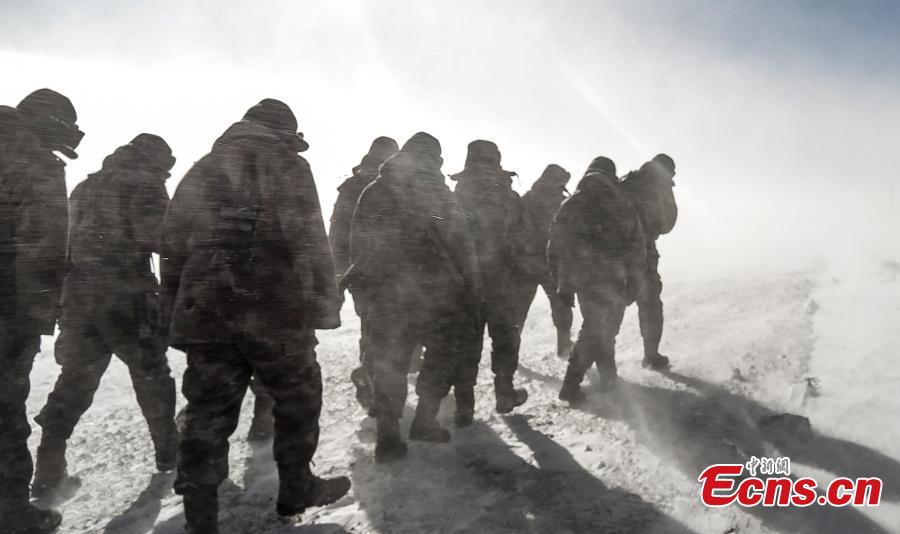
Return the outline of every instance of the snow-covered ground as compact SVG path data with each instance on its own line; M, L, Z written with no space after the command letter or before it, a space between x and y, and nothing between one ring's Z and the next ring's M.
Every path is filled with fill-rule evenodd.
M343 329L320 333L319 359L325 379L325 405L315 471L324 475L344 474L352 477L352 493L328 508L309 510L299 522L280 520L273 511L277 480L269 451L251 449L244 439L249 425L250 399L246 399L243 420L232 440L230 480L220 490L223 533L336 532L430 533L435 532L633 532L637 533L852 532L900 532L900 401L897 394L900 376L894 348L900 345L900 274L891 263L844 271L828 267L815 271L711 280L665 280L666 332L662 349L674 359L673 371L664 375L640 369L641 345L633 307L618 338L621 386L610 394L591 393L586 405L575 410L555 399L566 364L554 356L555 337L545 299L539 296L526 325L518 381L532 393L529 401L515 416L496 416L486 352L479 381L477 424L456 432L450 445L411 444L408 459L388 466L373 463L374 425L356 404L348 376L356 361L358 322L346 305ZM82 478L83 486L75 498L63 505L63 532L162 533L182 531L181 499L170 492L172 474L154 474L150 440L132 394L125 367L116 361L110 368L93 403L70 442L69 469ZM699 502L697 476L708 464L743 462L751 455L790 455L797 473L814 474L823 482L836 475L883 477L885 505L875 508L708 509ZM58 371L50 349L37 356L28 411L33 417L45 400ZM768 416L788 412L810 417L812 427L758 424ZM179 381L184 367L183 355L174 351L168 356ZM40 430L36 426L31 445L36 446ZM450 428L452 412L441 415ZM409 404L416 403L411 386Z

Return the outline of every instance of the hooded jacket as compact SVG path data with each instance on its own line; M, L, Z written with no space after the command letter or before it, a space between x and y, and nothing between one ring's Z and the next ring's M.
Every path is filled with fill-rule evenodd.
M302 329L339 327L338 304L333 263L313 177L307 162L281 142L271 129L245 120L232 125L215 143L211 152L198 161L183 179L171 201L164 223L161 256L161 309L170 344L178 348L199 343L232 343L242 340L280 340Z
M12 328L25 335L52 335L57 318L66 262L68 211L64 164L30 132L25 119L16 109L2 106L0 112L0 213L0 328Z
M678 211L673 192L674 182L666 177L659 176L653 166L653 162L647 162L639 170L631 172L625 176L620 184L621 191L631 201L638 213L644 230L648 248L652 247L659 236L670 232L676 223Z
M385 287L398 280L404 281L404 289L416 292L422 299L449 298L464 294L468 300L480 300L482 286L472 240L464 218L440 171L439 156L422 155L406 146L402 151L385 162L378 178L363 190L352 224L350 248L352 263L344 282L352 286L371 288Z
M537 246L532 222L521 198L512 188L512 177L515 173L503 170L500 165L500 155L492 142L493 151L472 150L473 144L486 142L477 141L470 144L470 151L463 171L450 177L458 183L455 190L455 195L465 216L474 241L478 264L485 279L496 277L503 279L522 275L539 276L545 271L542 248Z
M589 172L581 181L575 193L568 199L564 201L551 226L547 253L551 271L560 294L601 289L610 289L634 296L633 281L645 259L644 239L639 218L631 204L619 191L612 178Z
M151 266L151 254L159 251L160 234L169 199L162 175L148 172L140 165L139 156L131 144L119 148L104 160L102 168L77 185L70 198L70 211L68 267L63 289L61 325L96 320L90 312L103 309L112 310L128 325L143 323L148 334L157 327L158 285Z
M568 197L565 187L565 183L568 179L569 173L557 165L549 165L527 193L523 197L523 201L530 216L533 224L535 242L540 251L545 250L549 235L550 226L563 201Z
M338 195L332 213L329 231L329 238L334 256L336 270L339 283L341 278L350 266L350 240L351 224L358 200L364 189L378 176L379 168L384 161L399 150L394 140L386 137L379 137L374 142L368 153L363 158L359 165L354 168L352 176L346 179L338 188Z

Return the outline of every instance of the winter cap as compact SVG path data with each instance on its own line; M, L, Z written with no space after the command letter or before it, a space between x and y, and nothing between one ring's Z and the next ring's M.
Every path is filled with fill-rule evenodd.
M373 141L369 150L368 155L382 161L382 162L399 151L399 145L394 139L384 136L380 136Z
M651 161L652 164L658 165L665 169L669 172L675 174L675 164L673 159L669 156L663 153L662 153L655 156Z
M169 172L175 164L176 160L172 153L171 147L166 143L164 139L157 135L148 133L141 133L132 140L130 144L136 149L140 157L143 159L142 164L146 166L147 170L155 174L164 174L166 178L170 176Z
M77 127L77 113L70 100L63 95L53 90L44 88L34 91L23 99L16 108L26 117L35 133L49 149L59 151L72 160L78 157L75 151L85 134Z
M415 155L439 158L441 154L441 147L440 143L436 138L429 134L424 132L418 132L411 137L403 146L401 151Z
M294 114L288 105L278 100L267 98L250 108L244 116L243 120L253 122L267 127L274 131L283 142L294 151L302 152L308 149L309 145L303 138L303 133L298 131L298 123Z
M596 173L605 174L611 176L616 177L616 168L615 164L611 159L601 156L595 158L590 164L585 174Z

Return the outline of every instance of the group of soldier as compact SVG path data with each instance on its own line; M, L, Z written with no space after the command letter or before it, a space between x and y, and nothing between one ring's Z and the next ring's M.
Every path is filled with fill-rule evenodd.
M228 475L228 438L235 431L247 389L256 395L249 440L272 442L279 478L277 512L288 517L337 500L350 490L347 477L319 478L309 468L318 443L322 390L314 330L338 328L344 291L349 290L361 322L359 366L351 375L360 402L377 423L376 462L396 461L408 453L400 428L411 362L422 356L415 388L419 399L407 434L410 440L439 443L452 439L436 418L443 398L454 392L456 427L471 426L475 412L475 387L486 327L490 338L496 412L506 414L527 401L527 391L514 385L523 323L539 285L548 296L558 336L557 354L569 359L560 399L576 404L585 398L579 383L594 363L606 388L616 383L615 340L626 306L637 301L647 368L662 369L669 363L658 350L663 327L656 239L673 228L677 213L673 195L674 161L662 153L620 181L612 159L594 158L571 197L565 189L571 175L558 165L549 165L528 193L518 196L495 143L480 140L470 143L464 169L453 176L454 191L446 184L439 141L424 131L402 144L379 136L340 189L327 235L311 167L300 154L308 148L291 109L279 100L263 99L215 140L211 151L190 168L170 201L164 185L175 162L171 149L160 136L142 133L104 159L101 169L80 183L67 200L63 156L71 160L82 137L73 103L57 92L41 88L14 107L0 106L0 359L0 521L14 533L53 532L62 516L31 501L71 496L81 483L66 471L66 443L91 401L113 353L128 366L138 403L148 423L158 471L177 470L174 488L183 498L187 533L217 533L218 486ZM43 429L32 474L26 407L30 372L43 335L52 335L58 320L60 332L54 350L62 372L36 420ZM166 356L168 346L187 353L182 391L188 405L175 417L175 386ZM576 343L570 338L576 294L584 320ZM152 253L160 254L160 273L154 273Z

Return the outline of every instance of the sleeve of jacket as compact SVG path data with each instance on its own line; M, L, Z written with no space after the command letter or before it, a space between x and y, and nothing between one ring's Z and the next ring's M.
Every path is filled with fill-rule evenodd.
M572 212L579 199L576 195L565 201L551 222L548 240L546 247L547 261L552 279L557 291L561 292L570 290L566 281L568 280L566 263L569 220L572 216Z
M293 262L298 275L302 277L303 297L310 312L308 327L318 329L333 329L340 326L340 302L338 296L334 263L326 232L316 187L311 169L304 158L292 155L281 182L280 193L276 199L278 216L282 231L292 251Z
M353 198L339 187L338 196L332 213L328 235L334 257L335 268L338 281L350 266L350 239L351 225L358 198Z
M142 176L142 181L137 185L129 206L129 219L131 223L132 234L139 250L143 252L159 252L161 232L169 201L168 195L163 181L150 176Z
M511 227L511 237L521 273L539 280L546 275L546 252L545 245L540 245L533 219L523 199L512 191L512 204L514 208L514 223Z
M47 160L44 165L37 166L33 181L23 190L16 232L16 266L18 314L26 327L48 335L53 333L55 322L58 316L67 256L68 224L68 203L63 165L59 162Z
M160 326L162 336L167 337L183 271L190 253L189 244L194 232L194 221L199 211L201 193L197 185L198 174L202 172L202 159L186 175L175 192L163 218L160 240Z
M380 261L379 257L387 248L384 238L390 230L387 226L388 221L385 216L390 210L390 201L380 183L377 181L370 184L364 189L359 198L351 220L349 243L349 266L342 281L343 286L363 287L369 284L380 284L384 275L381 270L385 263Z

